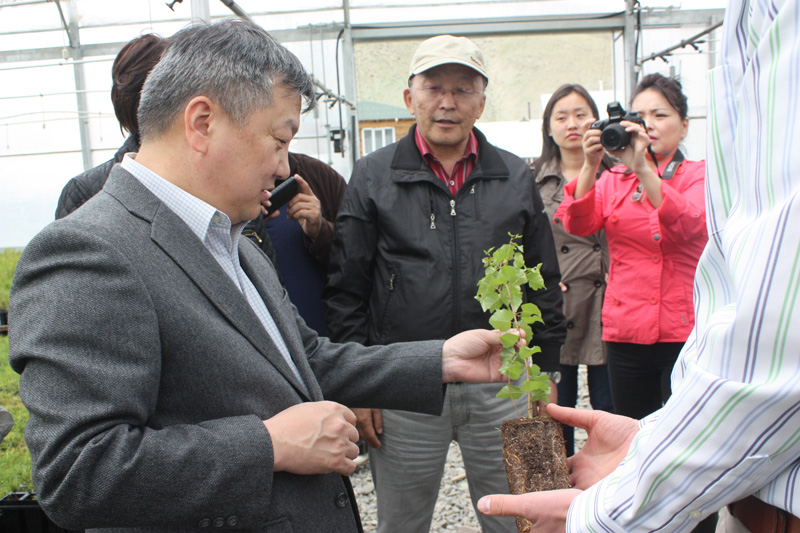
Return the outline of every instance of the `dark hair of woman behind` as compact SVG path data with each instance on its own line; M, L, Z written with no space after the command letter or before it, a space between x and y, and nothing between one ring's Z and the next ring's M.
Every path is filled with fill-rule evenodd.
M139 131L137 115L141 89L149 72L158 63L167 44L166 40L154 34L144 34L130 41L121 49L114 61L112 68L112 75L113 83L111 93L111 97L116 116L122 129L134 136L138 145Z

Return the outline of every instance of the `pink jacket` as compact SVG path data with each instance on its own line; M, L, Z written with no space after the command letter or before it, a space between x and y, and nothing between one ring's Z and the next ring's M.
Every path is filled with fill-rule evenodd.
M704 193L705 161L682 161L671 179L662 181L663 204L656 210L648 201L631 201L638 182L634 173L624 174L625 166L618 166L602 174L592 191L579 200L574 199L576 178L564 187L564 199L552 220L556 224L562 223L569 234L588 235L605 228L609 248L610 262L609 277L602 312L604 341L652 344L658 342L685 342L694 323L692 292L696 265L708 239L706 226Z

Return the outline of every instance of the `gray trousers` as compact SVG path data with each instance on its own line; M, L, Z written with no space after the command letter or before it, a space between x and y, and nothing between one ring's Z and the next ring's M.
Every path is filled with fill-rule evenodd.
M502 385L495 384L449 384L446 393L443 414L438 416L387 410L383 411L384 432L381 438L382 448L370 450L370 463L376 490L378 510L378 533L426 533L430 530L435 503L438 495L444 467L451 441L457 441L461 450L473 507L483 495L498 493L508 494L508 484L505 473L499 427L504 419L519 418L509 400L494 397ZM476 511L484 533L515 531L514 518L487 517ZM524 403L518 399L518 407L523 413Z

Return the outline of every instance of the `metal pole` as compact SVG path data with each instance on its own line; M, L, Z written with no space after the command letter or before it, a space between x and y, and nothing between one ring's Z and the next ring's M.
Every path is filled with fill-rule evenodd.
M253 22L253 20L248 13L247 13L239 6L232 0L220 0L225 5L239 17L246 20Z
M209 5L208 0L191 0L191 11L193 19L200 19L206 22L210 22L210 9Z
M624 25L624 51L625 73L625 101L630 95L637 82L636 47L636 40L634 24L634 5L636 0L626 0L626 11Z
M342 64L344 77L345 91L345 97L351 104L357 102L357 95L355 73L354 50L354 45L350 20L350 7L349 0L343 0L344 20L344 30L342 42L342 50L343 60ZM346 108L350 130L350 141L348 145L350 148L350 154L351 169L353 169L360 153L360 142L358 128L357 110L355 106Z

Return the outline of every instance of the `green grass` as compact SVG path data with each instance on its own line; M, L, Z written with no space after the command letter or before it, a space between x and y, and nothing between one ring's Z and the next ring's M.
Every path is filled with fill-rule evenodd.
M9 342L7 336L0 336L0 404L12 413L14 417L14 426L12 430L0 444L0 497L10 492L17 492L34 491L31 479L31 461L29 453L24 441L24 429L28 419L28 412L21 402L19 394L19 375L11 369L8 363Z
M20 256L21 252L7 249L0 253L0 310L7 310L9 293L14 270Z

